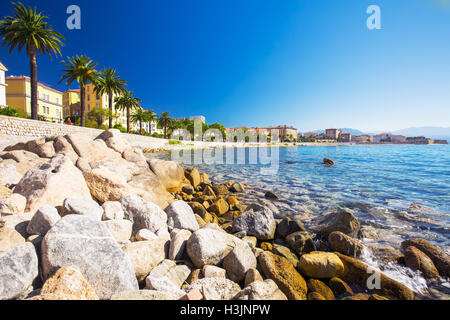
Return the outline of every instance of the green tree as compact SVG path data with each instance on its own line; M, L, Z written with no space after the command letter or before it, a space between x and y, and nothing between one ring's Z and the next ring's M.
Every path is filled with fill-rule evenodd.
M149 129L149 133L151 136L152 132L152 122L154 122L158 120L158 117L156 113L152 110L150 110L149 112L148 110L148 115Z
M113 124L112 125L113 119L112 120L113 109L113 96L114 94L118 95L122 94L126 92L126 88L127 82L119 77L116 70L111 68L105 68L99 73L94 90L97 94L101 95L106 94L108 95L108 106L110 111L109 124L109 128L112 128Z
M148 122L149 116L149 112L142 109L143 108L138 108L131 116L131 121L134 123L139 123L139 132L141 136L142 134L142 125L144 122Z
M85 125L85 109L86 111L85 103L85 95L86 85L90 82L95 83L96 79L97 71L94 69L98 64L94 62L88 57L84 55L79 56L77 55L73 58L68 57L68 62L64 61L60 62L67 68L60 71L64 73L59 83L65 81L69 87L75 80L79 83L80 89L80 107L81 119L80 124L83 128Z
M115 108L122 111L126 110L127 122L127 133L130 133L130 112L133 110L140 108L141 100L133 96L133 93L130 91L125 91L122 96L116 97L114 101L115 101Z
M169 117L169 112L162 112L161 115L158 120L158 124L164 129L164 138L167 138L167 130L170 124L173 120L173 119Z
M0 36L3 36L2 46L8 46L10 54L17 47L20 53L25 46L26 53L30 60L31 97L31 119L38 120L38 93L37 60L37 55L48 55L51 59L53 54L55 56L61 55L61 48L65 39L61 34L54 30L46 21L49 18L41 12L37 13L37 8L25 7L21 2L11 4L14 6L13 16L8 16L0 21Z
M94 107L88 114L89 118L93 119L97 122L98 128L100 128L105 120L106 119L110 117L110 111L111 110L100 107Z

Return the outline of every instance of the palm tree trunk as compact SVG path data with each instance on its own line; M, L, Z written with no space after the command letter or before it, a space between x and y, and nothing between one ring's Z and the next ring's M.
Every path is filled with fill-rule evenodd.
M142 135L142 121L139 121L140 127L140 135Z
M110 113L109 116L109 129L111 129L113 127L112 122L113 104L113 93L111 92L109 92L109 95L108 100Z
M31 84L30 82L31 88L31 119L36 120L38 119L38 95L37 72L37 49L35 45L31 43L30 50L30 72Z
M128 106L126 110L127 110L127 133L130 133L130 109Z
M81 117L80 122L80 126L83 127L85 126L85 88L84 84L80 84L80 111Z

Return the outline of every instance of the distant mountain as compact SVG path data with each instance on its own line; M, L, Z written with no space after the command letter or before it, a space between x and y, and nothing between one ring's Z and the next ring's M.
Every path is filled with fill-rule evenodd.
M412 127L404 129L395 131L391 132L394 134L398 134L410 137L417 136L424 136L428 138L437 139L443 139L450 140L450 127L444 128L446 127Z

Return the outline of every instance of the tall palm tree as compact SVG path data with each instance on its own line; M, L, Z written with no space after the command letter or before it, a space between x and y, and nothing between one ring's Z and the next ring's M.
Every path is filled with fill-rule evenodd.
M135 112L131 115L131 118L130 118L133 123L139 123L139 128L140 128L139 132L141 136L142 134L142 125L144 122L148 122L149 116L149 112L144 110L141 108L137 108Z
M167 129L172 121L172 118L169 117L169 112L162 112L161 115L158 120L158 124L162 127L164 128L164 138L167 138Z
M0 36L4 36L2 46L8 46L10 54L17 46L19 53L25 45L26 53L30 60L31 97L31 119L38 120L38 97L37 64L37 54L47 55L52 59L52 54L56 56L61 55L61 48L65 39L61 34L56 31L45 21L48 17L41 12L38 13L36 7L32 8L30 7L26 8L22 3L12 3L15 9L12 16L8 16L3 20L0 21Z
M152 110L151 110L149 111L148 112L148 120L147 120L149 123L149 134L152 134L152 123L158 120L157 114Z
M114 101L115 103L115 108L122 111L126 110L127 120L127 133L131 132L130 131L130 111L140 108L141 100L133 96L133 93L130 91L126 91L121 95L123 96L116 97Z
M80 124L83 128L85 125L85 95L86 85L90 82L94 83L96 81L96 77L97 71L94 69L97 65L97 63L93 62L90 58L84 55L80 56L78 55L72 58L68 57L68 62L62 61L61 63L67 68L60 71L64 72L64 74L59 82L60 83L66 80L66 84L69 86L75 81L79 82L80 90L80 107L81 119Z
M127 84L125 80L121 79L117 74L117 70L110 68L105 68L99 73L94 90L97 94L101 95L106 94L108 95L108 104L110 112L109 123L109 128L112 128L113 124L112 125L113 118L112 120L113 108L113 94L119 95L125 92L126 90L125 88Z

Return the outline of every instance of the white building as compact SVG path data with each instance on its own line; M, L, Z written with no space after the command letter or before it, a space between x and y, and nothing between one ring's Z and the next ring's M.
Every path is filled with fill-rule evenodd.
M189 118L191 119L189 120L199 121L203 121L201 122L206 123L206 118L203 116L193 116Z
M6 88L7 86L5 78L5 74L8 70L0 61L0 108L5 107L6 107Z

